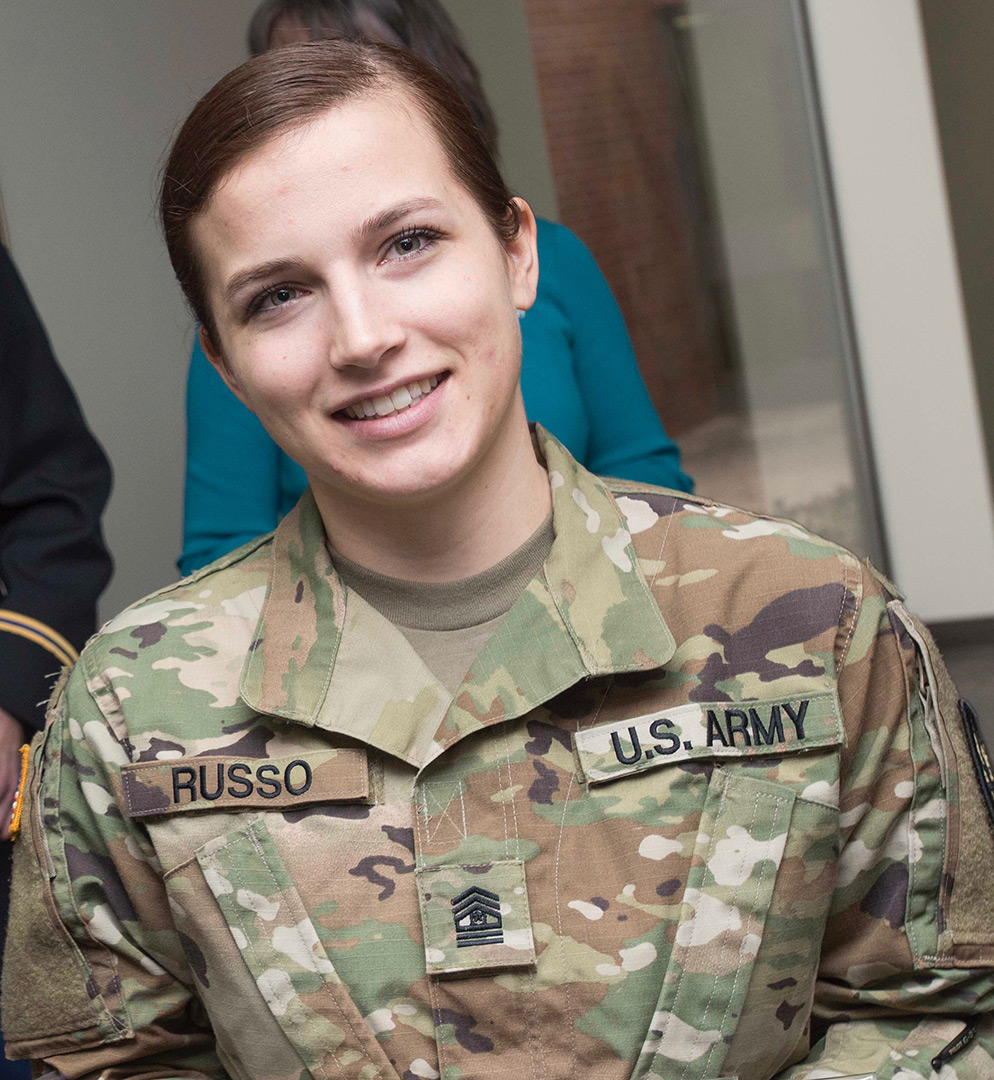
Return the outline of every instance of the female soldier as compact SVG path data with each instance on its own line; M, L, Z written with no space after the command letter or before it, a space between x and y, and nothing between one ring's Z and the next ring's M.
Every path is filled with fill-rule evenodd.
M548 428L592 471L690 491L693 483L679 468L679 450L666 434L643 384L622 315L598 266L579 238L561 225L538 219L536 239L543 269L535 301L522 325L522 391L528 415ZM308 483L302 468L274 444L256 418L230 394L197 342L193 347L187 387L187 451L181 572L187 574L260 534L272 530L297 501ZM440 0L264 0L252 17L248 43L254 55L291 42L334 36L361 36L408 48L452 79L495 158L498 131L477 72Z
M3 1003L9 1048L69 1077L618 1078L853 1074L991 1077L993 843L969 753L980 750L928 638L890 587L848 553L790 524L631 483L601 483L540 428L529 434L518 385L519 319L536 294L535 224L527 205L510 197L458 96L423 63L392 47L322 41L263 55L230 74L195 108L172 149L161 199L172 263L203 326L203 345L229 385L308 472L311 490L277 530L202 573L130 607L91 642L51 706L48 730L33 747Z

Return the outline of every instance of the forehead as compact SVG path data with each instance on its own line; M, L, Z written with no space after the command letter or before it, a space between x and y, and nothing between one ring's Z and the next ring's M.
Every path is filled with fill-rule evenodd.
M342 215L380 209L379 200L429 194L453 198L461 189L437 134L417 103L400 90L382 90L333 105L315 117L274 136L241 160L217 185L201 217L210 218L278 210L289 200L316 202L325 210L337 209Z

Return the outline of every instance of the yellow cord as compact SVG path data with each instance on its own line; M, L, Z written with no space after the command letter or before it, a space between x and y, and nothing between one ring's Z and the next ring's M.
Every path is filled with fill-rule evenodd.
M16 839L20 827L23 805L22 794L25 788L29 764L30 750L30 744L25 744L20 747L19 752L21 756L21 767L19 785L13 801L11 819L9 832L11 840Z

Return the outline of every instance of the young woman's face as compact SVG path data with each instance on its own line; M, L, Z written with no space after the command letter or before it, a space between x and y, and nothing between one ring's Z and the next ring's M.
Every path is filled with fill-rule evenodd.
M414 104L392 90L333 107L308 124L278 137L252 154L224 179L193 226L222 357L212 357L236 394L259 417L275 441L303 466L313 484L353 497L383 501L420 500L467 477L513 423L523 423L518 386L521 343L516 309L528 309L534 300L538 271L533 215L522 203L523 226L516 241L505 245L496 236L475 200L453 175L436 135Z

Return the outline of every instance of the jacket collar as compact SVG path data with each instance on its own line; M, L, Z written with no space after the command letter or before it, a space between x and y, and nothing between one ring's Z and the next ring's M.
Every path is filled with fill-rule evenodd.
M309 491L280 525L273 538L269 587L252 646L241 671L241 698L256 711L353 737L420 767L459 739L483 727L523 715L584 678L660 667L672 657L676 645L640 570L623 515L604 485L575 461L557 440L536 426L537 445L547 467L552 493L555 539L541 578L536 578L507 613L453 698L435 679L397 629L353 591L348 593L336 574L329 556L320 515Z

